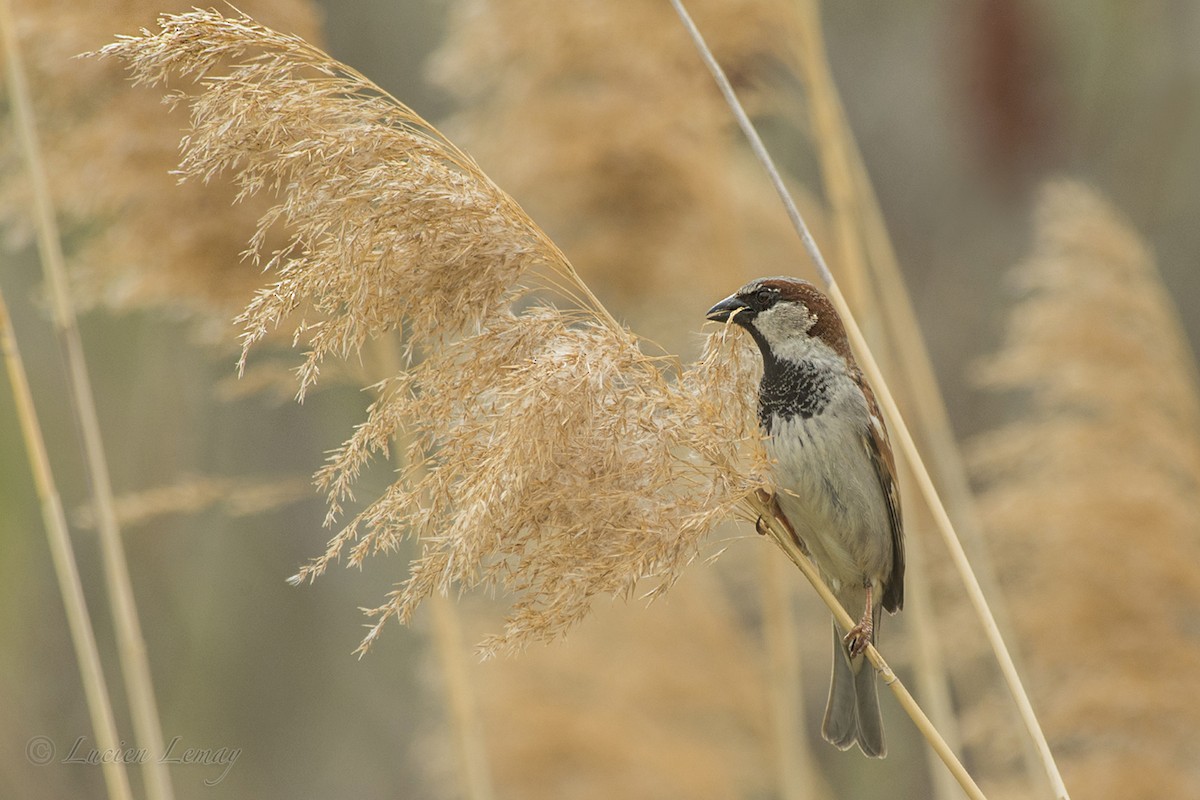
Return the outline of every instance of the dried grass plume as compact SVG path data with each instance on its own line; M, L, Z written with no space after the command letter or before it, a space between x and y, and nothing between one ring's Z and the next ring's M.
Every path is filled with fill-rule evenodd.
M343 555L350 566L415 536L421 549L406 578L378 609L364 650L389 618L410 619L421 600L433 594L482 586L511 592L513 603L503 632L483 643L489 653L554 638L584 616L595 595L629 595L645 582L653 593L669 586L695 557L705 535L759 486L761 450L751 411L756 360L742 341L713 333L701 361L685 368L671 357L647 355L645 344L605 312L553 242L469 157L409 109L356 72L298 37L280 34L244 17L198 11L159 18L160 31L121 38L99 52L126 61L137 82L161 85L182 76L197 88L169 95L192 108L180 171L191 181L228 175L244 196L267 194L273 201L250 245L274 277L242 313L244 355L271 330L286 323L305 354L297 371L300 396L318 380L324 358L353 359L371 339L402 334L407 367L384 384L365 421L316 476L329 499L329 525L342 525L323 554L298 573L296 582L313 579ZM406 465L387 491L343 525L344 508L364 467L402 441ZM283 230L286 246L268 250L268 235Z
M1200 416L1194 362L1149 251L1127 223L1094 191L1073 182L1049 184L1038 206L1034 252L1013 274L1023 295L1012 314L1005 346L982 369L986 385L1019 396L1020 419L979 439L973 448L976 473L984 484L982 504L1033 682L1031 689L1069 785L1080 797L1194 797L1200 794L1200 706L1192 702L1200 669L1200 642L1194 621L1200 609L1200 537Z
M763 265L794 262L795 235L780 204L745 145L729 112L668 3L603 3L581 10L550 0L509 0L503 3L454 0L445 37L431 64L434 77L463 102L448 127L568 250L581 274L596 288L621 299L622 310L648 309L643 324L655 325L654 335L668 340L690 321L652 298L698 296L697 305L764 271ZM744 98L777 125L788 121L801 136L802 121L787 118L796 98L779 99L797 71L793 52L801 19L795 4L782 0L699 0L691 4Z
M233 311L245 304L259 277L239 263L245 240L267 206L266 202L229 203L234 193L224 183L178 185L171 171L178 163L180 132L187 120L164 113L157 91L131 91L119 64L75 57L106 42L115 31L133 31L153 21L158 12L188 10L193 4L176 0L14 0L12 5L27 62L51 191L66 237L74 298L82 307L100 304L123 309L149 307L190 313L200 323L212 318L223 334ZM0 137L0 223L11 246L24 246L33 239L29 221L30 189L15 137ZM247 0L239 5L273 25L316 41L320 14L311 0Z

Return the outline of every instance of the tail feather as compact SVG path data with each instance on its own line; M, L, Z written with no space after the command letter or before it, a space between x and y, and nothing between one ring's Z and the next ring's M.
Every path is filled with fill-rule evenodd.
M883 758L886 754L882 720L879 704L875 671L864 655L851 660L847 648L843 643L841 631L835 622L833 626L834 644L834 657L829 697L822 725L822 735L828 742L844 750L857 743L864 754L870 757Z

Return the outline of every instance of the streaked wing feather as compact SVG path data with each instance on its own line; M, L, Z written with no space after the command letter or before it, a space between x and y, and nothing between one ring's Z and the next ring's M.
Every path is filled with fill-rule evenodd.
M892 614L903 607L904 591L905 555L900 496L896 478L895 463L885 423L872 389L861 377L857 376L861 388L867 401L870 418L870 424L864 435L864 442L872 459L887 507L893 548L893 565L885 586L882 600L884 608Z

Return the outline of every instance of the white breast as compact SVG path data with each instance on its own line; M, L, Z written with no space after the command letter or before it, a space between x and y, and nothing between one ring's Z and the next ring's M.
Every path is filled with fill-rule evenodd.
M804 540L822 571L835 586L870 580L881 582L890 570L892 559L891 536L885 498L862 435L869 423L865 402L858 391L847 391L834 398L825 411L810 418L774 419L767 448L772 460L779 504L799 536Z

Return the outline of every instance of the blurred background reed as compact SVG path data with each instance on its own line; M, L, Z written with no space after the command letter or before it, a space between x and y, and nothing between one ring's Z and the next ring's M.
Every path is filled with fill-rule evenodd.
M1191 796L1200 792L1195 689L1200 612L1197 399L1192 351L1199 337L1200 199L1200 8L1181 3L975 2L829 3L821 31L839 92L890 232L959 439L969 443L985 529L1027 682L1069 785L1081 797ZM220 767L175 766L175 796L463 797L442 676L427 619L392 629L359 661L360 605L373 605L403 574L403 558L369 560L361 573L336 570L301 590L283 580L324 547L323 504L303 483L364 413L367 369L292 405L289 374L272 364L233 385L234 315L262 276L236 259L262 207L230 205L227 187L176 186L168 173L185 119L160 107L156 90L129 90L117 64L69 59L190 4L13 0L74 283L89 308L81 323L113 475L126 515L125 538L166 737L191 747L243 749L219 787L204 786ZM694 355L704 308L754 275L812 272L668 6L544 2L334 3L240 3L263 23L316 41L440 125L551 234L614 313L673 352ZM562 643L469 668L496 797L787 797L797 785L777 763L760 538L733 526L706 549L720 561L695 564L671 594L653 605L604 603ZM0 606L0 783L9 797L100 796L99 768L28 761L26 742L44 734L64 753L90 730L7 384L0 393ZM836 272L840 268L798 49L810 21L792 1L696 2L692 10L787 171ZM7 247L1 275L67 506L94 620L114 688L116 662L86 491L27 220L28 190L9 125L0 137L0 207ZM815 737L828 674L827 615L789 571L792 585L765 597L793 613L800 682L795 730L812 751L804 796L917 797L934 791L920 742L885 696L891 755L882 764L834 751ZM1031 797L1020 740L956 586L932 540L925 548L952 703L961 721L966 760L990 796ZM909 613L885 623L884 650L911 685ZM496 629L499 615L485 597L461 604L467 644ZM365 498L390 479L383 468L360 487ZM921 536L918 512L909 500L911 536Z

